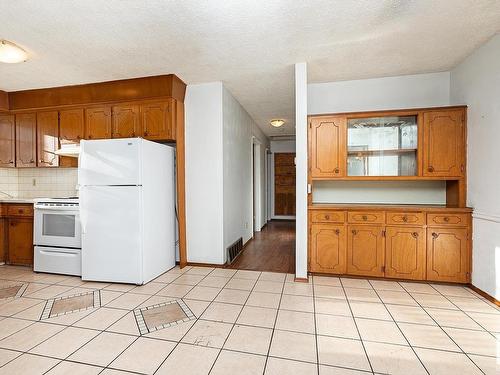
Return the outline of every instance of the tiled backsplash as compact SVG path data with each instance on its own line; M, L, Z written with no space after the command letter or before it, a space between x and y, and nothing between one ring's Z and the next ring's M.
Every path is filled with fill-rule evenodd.
M5 197L7 194L13 197L20 198L52 197L58 197L73 196L77 195L76 187L77 183L77 168L0 168L0 198Z

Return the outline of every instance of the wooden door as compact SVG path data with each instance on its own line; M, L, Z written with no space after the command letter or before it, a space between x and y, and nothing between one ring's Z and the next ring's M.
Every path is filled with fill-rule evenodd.
M465 112L462 110L451 110L449 111L434 111L424 113L424 137L423 144L424 148L423 157L423 176L437 176L460 177L465 175Z
M61 110L59 113L59 137L61 145L68 144L76 144L80 142L80 140L84 138L84 109L69 109L67 110Z
M37 163L38 167L57 167L59 159L55 152L59 147L59 132L58 111L50 111L48 112L37 112L37 119Z
M138 105L125 104L123 105L112 106L112 138L124 138L135 137L141 135L139 107Z
M322 224L312 224L310 238L310 267L309 271L314 272L342 274L346 273L346 227L342 225Z
M8 228L8 253L9 263L23 265L33 265L33 220L28 218L10 218Z
M275 181L275 194L274 214L277 216L295 216L295 179L296 175L295 162L295 153L274 153L274 159L275 171L274 175Z
M425 233L425 229L421 227L401 226L397 227L386 227L385 251L386 249L385 276L391 278L395 278L425 280L426 258L425 248L426 242Z
M15 115L16 129L16 167L36 167L36 113L24 113Z
M15 119L14 115L0 115L0 167L4 168L7 167L15 167Z
M153 140L175 140L175 130L173 127L173 107L172 103L174 99L170 99L164 102L141 104L140 109L143 135L146 139Z
M347 273L352 275L373 276L384 276L384 246L383 227L379 226L363 225L349 225L347 235Z
M435 228L429 227L427 231L427 280L437 281L458 282L464 283L468 281L469 275L468 232L466 228Z
M311 178L324 178L341 177L345 176L346 162L346 117L332 117L330 118L317 118L311 119L310 128L310 156Z
M87 108L85 111L85 138L90 140L95 139L106 139L111 138L111 107L107 106L103 106L101 107L97 107Z

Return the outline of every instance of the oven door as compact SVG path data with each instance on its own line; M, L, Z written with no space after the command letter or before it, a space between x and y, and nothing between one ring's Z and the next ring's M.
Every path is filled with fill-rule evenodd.
M39 207L35 206L34 229L34 244L40 246L50 246L76 248L81 248L81 227L79 214L78 210L73 210L66 207Z

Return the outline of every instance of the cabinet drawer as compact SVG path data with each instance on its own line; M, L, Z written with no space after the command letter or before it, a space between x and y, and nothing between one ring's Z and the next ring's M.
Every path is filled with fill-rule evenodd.
M34 212L33 205L19 205L9 204L7 207L7 215L9 216L13 216L32 217Z
M421 225L425 224L425 217L423 213L419 212L386 212L386 224L394 224L398 225L403 224L417 225Z
M314 223L341 223L345 222L345 214L347 214L343 211L327 211L329 210L321 211L316 211L316 210L311 212L311 221Z
M385 223L385 212L368 211L366 212L348 212L348 223L364 223L377 224L381 224Z
M437 214L427 214L427 223L429 226L438 225L444 225L463 226L467 226L469 221L469 214L455 213L441 213Z

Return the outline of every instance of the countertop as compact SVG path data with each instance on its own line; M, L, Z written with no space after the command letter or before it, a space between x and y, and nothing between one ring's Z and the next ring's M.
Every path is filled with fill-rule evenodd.
M34 203L34 198L17 198L0 197L0 203L21 203L30 204Z
M445 211L466 212L470 212L474 209L467 207L449 207L441 205L411 205L389 204L340 204L318 203L314 203L307 207L311 210L326 210L330 209L339 210L362 210L399 211L403 210L412 211L438 211L442 210Z

